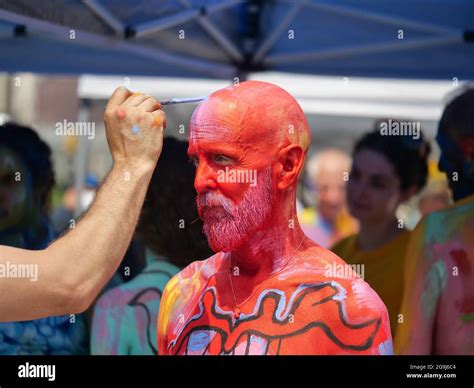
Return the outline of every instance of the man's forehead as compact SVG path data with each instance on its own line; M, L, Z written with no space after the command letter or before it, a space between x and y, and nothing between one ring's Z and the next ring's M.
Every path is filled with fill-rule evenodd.
M247 81L240 84L219 90L212 94L198 106L191 118L189 143L191 148L197 147L198 143L223 143L230 144L247 152L255 152L260 153L275 149L287 143L299 144L306 150L310 140L309 130L305 116L295 99L281 88L264 82Z
M190 123L190 137L189 139L190 147L197 147L207 145L217 146L226 144L237 148L243 146L248 137L247 132L251 132L250 125L246 125L244 118L247 108L246 103L238 102L234 99L227 96L227 98L215 97L208 100L203 103L197 108L192 117Z
M191 134L188 149L188 154L196 154L200 152L209 153L225 153L234 155L239 156L238 155L243 153L244 149L237 140L233 140L229 138L223 141L222 137L217 137L211 136L207 137L203 136L199 137L194 137L193 138Z
M233 127L228 125L216 123L192 123L190 129L190 136L189 140L190 144L197 142L205 142L209 143L218 142L237 142L238 140L243 138L242 133L240 127Z

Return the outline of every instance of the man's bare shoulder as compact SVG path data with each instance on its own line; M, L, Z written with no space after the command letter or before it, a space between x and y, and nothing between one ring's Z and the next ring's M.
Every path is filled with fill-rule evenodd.
M190 264L181 271L172 277L165 289L165 293L170 293L173 289L178 287L184 290L185 288L192 287L193 289L198 285L206 284L208 279L212 277L217 272L218 272L222 264L225 253L219 252L204 260L195 261Z
M314 244L302 251L294 258L283 272L283 277L292 276L312 276L316 278L326 278L335 277L352 279L358 277L357 266L349 265L342 259L334 253L327 249L318 245Z
M320 331L317 335L318 347L327 346L323 351L332 354L356 351L368 354L389 354L393 353L388 312L383 302L374 290L361 277L356 269L348 265L340 258L329 250L319 246L311 246L300 254L287 268L278 275L279 287L289 290L286 296L289 304L293 308L292 312L297 316L296 323L301 326L301 330L319 324L328 335L327 341L321 342Z
M188 279L193 277L198 276L204 279L208 278L215 274L219 269L222 264L225 255L223 252L219 252L208 258L203 260L195 261L190 264L186 267L180 272L176 275L182 280Z
M377 294L363 278L364 270L354 265L349 265L342 259L332 252L320 246L315 245L309 248L286 270L281 274L280 279L298 283L322 285L334 290L334 299L343 301L347 309L348 315L357 315L361 314L365 316L382 317L388 324L388 314L385 305Z

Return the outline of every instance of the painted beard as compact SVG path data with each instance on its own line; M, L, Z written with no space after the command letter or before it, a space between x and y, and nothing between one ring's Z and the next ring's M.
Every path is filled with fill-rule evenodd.
M271 167L268 167L257 174L257 184L248 188L239 204L235 205L231 200L220 194L213 192L208 192L198 196L197 203L199 213L204 222L203 229L211 249L215 252L230 252L235 250L254 232L258 230L268 219L271 213L272 205L272 192Z

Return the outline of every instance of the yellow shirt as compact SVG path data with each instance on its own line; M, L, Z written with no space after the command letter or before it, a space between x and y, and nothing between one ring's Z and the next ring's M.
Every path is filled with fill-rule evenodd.
M405 255L409 242L410 232L406 230L402 232L394 239L378 249L367 251L359 250L357 242L357 235L352 235L344 239L330 249L349 264L354 265L358 265L363 264L363 274L358 271L359 275L363 275L364 279L377 293L385 304L389 313L392 333L392 337L395 338L398 325L398 315L400 311L403 294L404 262Z
M306 235L313 241L322 246L328 248L344 238L358 231L358 223L345 209L340 212L332 225L321 218L314 208L304 208L298 214L298 219L301 226Z

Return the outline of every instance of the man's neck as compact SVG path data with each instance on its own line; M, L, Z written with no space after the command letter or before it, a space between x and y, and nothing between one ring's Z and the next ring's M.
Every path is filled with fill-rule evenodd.
M231 253L231 265L232 269L237 270L241 276L248 277L264 278L283 269L301 248L304 248L307 239L298 222L295 207L286 212L275 207L274 215L258 230L253 232L239 248Z
M310 241L304 234L296 221L294 228L288 228L286 223L279 226L265 229L252 234L252 236L245 244L235 251L231 252L230 257L230 273L229 280L234 300L230 300L229 303L238 305L249 298L253 291L261 284L277 273L281 271L295 258L311 245Z

